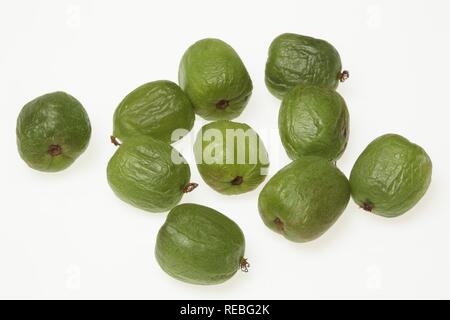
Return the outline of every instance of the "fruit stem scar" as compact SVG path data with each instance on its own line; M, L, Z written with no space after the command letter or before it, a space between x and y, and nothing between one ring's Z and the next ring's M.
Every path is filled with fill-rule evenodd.
M281 219L277 217L278 218L275 218L273 222L274 222L278 229L282 232L284 232L284 224L281 220Z
M116 146L120 146L121 144L117 139L115 136L110 136L111 142L112 144Z
M59 145L50 145L48 149L48 153L53 157L57 156L62 154L62 147Z
M369 202L371 201L367 201L363 203L362 207L365 211L372 212L372 211L374 207L373 203Z
M196 183L188 183L182 190L183 193L189 193L194 190L194 189L198 187L198 184Z
M230 183L233 185L238 186L236 185L240 185L242 184L244 180L242 176L236 176Z
M340 82L344 82L348 79L350 75L349 76L349 71L345 70L343 71L339 74L339 80Z
M250 265L247 260L248 259L242 258L240 264L240 268L242 272L248 272L249 270Z
M347 131L347 127L346 126L343 128L342 135L345 140L347 137L347 133L348 135Z
M227 100L221 99L223 100L221 100L215 104L217 108L222 110L226 109L229 105L229 101Z

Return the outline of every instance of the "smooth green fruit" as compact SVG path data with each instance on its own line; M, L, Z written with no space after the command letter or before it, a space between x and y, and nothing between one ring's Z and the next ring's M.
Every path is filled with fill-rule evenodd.
M168 215L167 220L158 233L155 252L157 260L162 269L171 276L179 280L194 284L209 285L222 283L232 277L240 268L246 272L248 265L244 258L245 246L245 238L239 226L224 215L210 208L194 204L182 204L172 209Z
M314 86L308 86L300 85L295 87L284 97L279 113L279 130L282 143L289 157L294 160L302 156L314 155L323 157L329 160L337 160L342 154L347 146L349 131L349 114L344 99L335 91L331 89Z
M313 85L334 89L337 88L339 81L344 81L348 76L348 71L341 71L342 67L340 57L336 49L329 43L323 40L291 33L285 33L274 39L270 46L267 63L266 62L265 79L266 85L271 93L276 97L280 99L292 88L298 84Z
M70 166L86 149L89 143L91 132L91 127L89 118L84 108L78 100L64 92L56 92L41 96L26 104L21 111L18 117L16 130L18 150L23 160L32 168L40 171L49 172L55 172L63 170Z
M367 211L386 217L396 217L411 209L425 194L431 181L432 169L432 163L426 152L419 146L396 134L386 134L372 141L358 158L352 170L350 177L352 196L355 202Z
M186 94L181 89L178 85L170 81L161 80L148 83L139 87L126 96L116 109L114 116L114 130L113 135L118 138L123 142L130 138L140 135L149 136L170 143L174 142L183 137L193 127L195 116L192 105ZM183 129L174 136L171 135L178 129Z
M197 185L189 183L190 175L190 170L189 166L178 152L168 144L158 140L148 137L141 137L130 139L124 142L118 149L109 162L107 170L107 175L109 184L118 197L124 201L138 208L152 212L163 212L169 210L179 203L184 193L191 191Z
M220 120L203 126L198 135L194 147L194 152L198 169L205 182L213 189L223 194L230 195L234 195L244 193L255 189L264 181L269 166L269 162L267 152L262 141L254 130L246 124L234 122L226 120Z
M331 227L341 215L347 206L350 196L350 188L348 180L341 171L328 161L319 157L310 156L297 159L282 169L272 177L260 193L258 205L260 214L265 224L272 230L283 235L287 239L296 242L305 242L313 240L319 237Z
M179 83L182 89L186 92L194 106L195 113L208 120L231 119L235 118L241 114L247 104L252 92L252 82L248 73L242 61L233 48L221 40L215 39L204 39L197 42L186 51L182 58L179 69Z

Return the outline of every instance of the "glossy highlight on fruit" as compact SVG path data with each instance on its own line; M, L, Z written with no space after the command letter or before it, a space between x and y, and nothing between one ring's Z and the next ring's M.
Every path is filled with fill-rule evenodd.
M181 155L170 145L158 140L148 137L141 137L130 139L124 142L118 149L109 162L107 170L107 175L109 184L117 196L124 201L138 208L151 212L163 212L169 210L179 203L184 193L192 191L197 185L189 182L190 178L190 170L189 166Z
M192 45L185 53L182 58L179 68L179 84L189 97L194 107L195 112L206 120L229 120L235 118L241 114L248 102L252 92L253 86L249 75L241 59L233 48L221 40L208 38L199 41Z
M348 71L342 71L341 59L336 49L329 43L323 40L301 35L290 33L285 33L274 39L270 46L267 63L266 62L265 79L266 85L270 92L276 97L280 99L292 88L299 84L320 86L332 89L336 89L340 81L345 81L349 75Z
M310 156L300 158L282 169L271 178L260 193L258 204L260 215L267 227L294 242L305 242L313 240L319 237L333 225L341 215L347 206L350 196L350 188L348 180L342 172L331 163L323 158Z
M221 194L232 195L240 194L251 191L258 187L264 180L267 174L269 163L268 155L263 143L259 136L252 128L245 124L224 120L219 120L203 126L197 136L194 146L194 153L198 169L205 182L212 188Z
M57 172L68 168L86 149L89 143L91 132L91 127L88 115L81 103L69 94L62 92L53 92L39 97L26 104L21 111L18 117L16 130L17 144L19 153L22 159L33 169L45 172Z
M384 217L396 217L413 208L426 192L431 182L432 170L432 162L426 152L419 146L396 134L386 134L371 142L358 158L352 170L350 177L352 196L355 202L364 209Z
M279 131L282 143L289 157L294 160L300 157L311 155L320 156L331 161L339 160L347 145L349 134L349 115L345 101L336 91L332 89L313 86L298 85L291 90L283 99L279 114Z
M123 142L130 138L141 135L150 137L161 140L168 143L172 143L183 137L193 127L195 116L191 102L187 96L178 85L170 81L162 80L148 83L139 87L127 95L119 105L116 110L114 116L114 130L113 135Z
M193 204L183 204L177 206L170 211L164 224L158 233L155 252L156 258L162 269L171 276L179 280L193 284L210 285L222 283L229 279L240 269L246 272L249 265L244 257L245 247L245 238L239 226L229 218L215 210L204 206Z

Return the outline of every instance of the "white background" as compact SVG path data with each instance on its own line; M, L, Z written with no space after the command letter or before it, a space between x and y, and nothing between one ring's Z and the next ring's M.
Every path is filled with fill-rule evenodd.
M448 40L450 6L448 1L280 1L193 1L118 1L104 0L1 1L0 8L0 298L181 298L192 299L289 298L450 298L450 237L449 66L450 48ZM105 172L107 163L115 149L109 142L114 108L128 92L146 82L161 79L177 80L178 63L185 49L197 40L207 37L218 37L232 45L243 59L254 81L254 93L245 111L236 121L247 123L259 132L269 150L272 174L289 162L280 144L277 128L278 101L270 95L264 84L264 68L268 46L274 37L285 32L293 32L327 39L340 51L344 67L350 71L351 78L337 89L347 101L351 117L351 133L348 148L338 165L348 175L356 158L369 142L381 134L392 132L401 134L425 148L434 163L433 181L427 194L415 208L400 218L390 220L365 213L352 202L335 226L319 240L306 244L291 243L266 228L257 213L257 197L260 189L244 195L231 197L215 193L201 181L195 165L191 165L193 179L201 186L182 200L210 206L228 215L242 227L247 239L246 255L252 265L249 274L240 273L225 284L211 287L193 286L172 279L160 270L153 255L156 234L166 215L146 213L117 200L108 186ZM90 115L93 131L90 148L71 168L58 174L45 174L30 170L18 156L15 141L15 122L21 107L36 96L58 90L68 91L82 102ZM192 163L191 136L176 145ZM198 118L194 133L204 122Z

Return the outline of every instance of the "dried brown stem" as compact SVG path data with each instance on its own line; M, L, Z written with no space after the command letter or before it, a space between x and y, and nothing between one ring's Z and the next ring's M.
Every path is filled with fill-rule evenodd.
M121 144L117 139L115 136L110 136L111 142L112 144L116 146L120 146Z
M339 81L341 82L345 82L349 77L350 76L349 71L346 70L342 71L339 75Z
M196 183L188 183L182 190L183 193L189 193L193 191L194 189L198 187L198 184Z
M240 263L240 268L242 272L248 272L249 270L250 265L247 260L248 259L242 258L241 262Z

